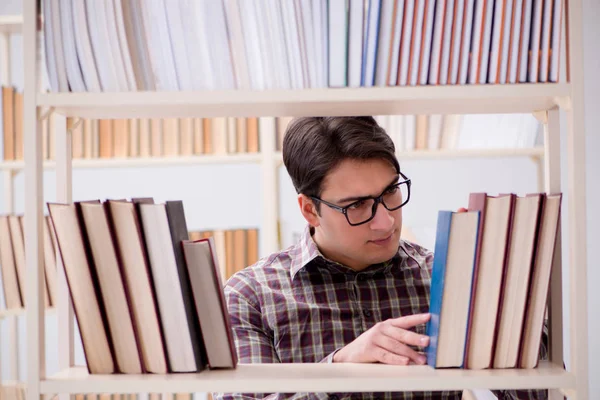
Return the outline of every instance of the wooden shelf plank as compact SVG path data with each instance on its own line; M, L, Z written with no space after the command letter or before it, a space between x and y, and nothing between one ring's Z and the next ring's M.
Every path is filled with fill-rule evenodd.
M2 15L0 18L0 34L8 34L21 33L23 23L23 19L21 15Z
M249 163L259 163L262 156L258 153L246 153L242 154L190 156L140 158L118 158L102 159L98 158L90 159L74 159L72 163L73 169L114 168L131 168L154 167L181 166L179 165L216 164ZM0 163L0 169L18 171L24 169L24 161L6 161ZM44 161L44 169L55 169L57 164L53 161Z
M262 155L258 153L251 153L247 154L213 155L170 157L136 158L86 159L73 159L73 169L114 168L129 168L162 167L184 165L211 164L256 163L260 163ZM420 150L399 152L398 156L400 160L458 159L463 158L517 157L543 157L545 150L541 147L533 148L510 148L488 149L461 149L439 150ZM0 170L8 170L19 171L24 169L24 161L6 161L0 163ZM44 169L56 169L55 161L44 161ZM277 162L282 163L282 152L275 152L275 158Z
M89 375L85 367L76 367L61 372L41 382L41 392L45 394L68 393L122 393L145 392L250 392L264 393L281 392L355 392L374 391L378 392L432 390L485 389L531 389L535 388L568 389L575 386L575 378L571 373L547 362L541 362L539 368L527 370L508 369L504 370L437 370L427 366L392 366L380 364L265 364L241 365L235 370L207 371L199 374L139 375Z
M303 116L432 114L503 113L528 113L551 109L565 103L571 93L569 84L546 83L538 84L420 86L365 88L351 88L253 91L247 90L196 92L192 91L73 93L38 93L37 106L54 107L55 111L70 117L99 118L134 118L188 117Z

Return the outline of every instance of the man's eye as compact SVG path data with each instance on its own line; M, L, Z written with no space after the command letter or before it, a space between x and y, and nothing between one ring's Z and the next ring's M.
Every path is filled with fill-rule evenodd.
M358 209L364 207L365 203L365 201L363 200L356 202L350 205L349 208L350 209Z
M393 194L397 192L398 191L398 187L392 187L388 189L387 188L386 194Z

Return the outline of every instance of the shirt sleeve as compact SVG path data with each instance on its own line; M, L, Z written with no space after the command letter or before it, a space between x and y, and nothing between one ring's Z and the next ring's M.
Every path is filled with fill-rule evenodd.
M273 334L269 328L265 325L258 300L254 289L255 283L238 281L230 285L226 285L225 294L239 364L276 363L281 363L274 344ZM238 400L265 399L269 400L288 399L298 399L314 400L329 399L332 394L328 393L277 393L273 394L229 393L212 393L213 400ZM334 351L319 362L328 363L333 362Z

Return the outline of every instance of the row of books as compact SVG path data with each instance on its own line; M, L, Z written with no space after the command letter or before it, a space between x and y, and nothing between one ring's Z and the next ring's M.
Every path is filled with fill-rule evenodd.
M156 204L152 198L138 198L129 200L84 201L69 204L47 203L54 228L81 337L88 370L92 374L198 372L208 368L236 368L237 360L223 294L220 268L214 237L190 241L182 200Z
M73 396L75 400L138 400L138 394L77 394ZM4 386L0 385L0 398L8 400L26 400L26 388L22 385L10 385ZM192 394L186 393L164 394L156 393L148 393L148 400L192 400ZM45 399L57 400L58 396L46 396Z
M540 128L541 124L530 114L475 114L471 115L439 114L431 114L433 115L375 116L380 126L384 128L394 142L397 151L459 149L519 148L529 148L539 145L542 137Z
M117 2L43 2L43 28L45 61L51 90L57 92L109 92L147 90L157 91L249 89L253 90L346 87L543 82L557 82L565 0L484 1L466 0L449 1L419 0L333 0L285 1L269 0L254 2L239 0L155 1L143 4L132 0Z
M535 368L538 363L551 275L557 238L559 233L562 194L535 193L524 196L505 194L494 196L484 193L471 193L467 212L439 211L431 285L430 308L432 316L427 326L427 333L432 339L427 351L427 363L433 367L478 369L495 368Z

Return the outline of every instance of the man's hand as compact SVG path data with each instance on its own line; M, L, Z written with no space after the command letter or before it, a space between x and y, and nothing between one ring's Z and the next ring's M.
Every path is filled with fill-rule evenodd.
M378 323L358 337L352 342L341 349L334 355L333 362L371 363L378 362L387 364L406 365L413 363L423 365L426 361L426 357L409 347L409 345L424 347L429 344L429 337L408 330L417 325L425 323L429 320L431 314L417 314L408 316L391 319Z

